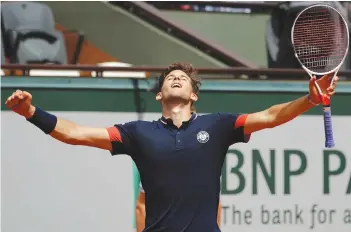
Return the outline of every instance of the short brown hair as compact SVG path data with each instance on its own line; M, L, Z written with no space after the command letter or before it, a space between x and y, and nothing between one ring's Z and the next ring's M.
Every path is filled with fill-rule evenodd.
M191 80L192 87L195 94L198 94L200 89L201 83L200 79L196 76L197 72L197 70L189 63L182 63L176 62L178 63L174 63L168 66L166 70L160 75L159 80L159 90L160 92L164 82L164 81L167 75L173 71L178 70L180 70L187 74Z

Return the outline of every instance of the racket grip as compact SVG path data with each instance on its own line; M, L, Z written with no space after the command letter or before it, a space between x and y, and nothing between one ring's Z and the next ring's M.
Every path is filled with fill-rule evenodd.
M324 123L325 135L325 147L327 148L331 148L335 146L333 135L332 125L331 116L331 110L330 106L323 106Z

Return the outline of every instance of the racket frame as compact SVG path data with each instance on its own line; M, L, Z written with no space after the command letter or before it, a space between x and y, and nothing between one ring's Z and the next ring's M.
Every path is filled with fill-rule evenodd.
M334 73L334 77L335 77L337 72L343 64L345 60L348 53L349 47L349 30L347 25L348 25L346 21L339 11L338 11L333 7L329 5L325 4L315 4L306 8L299 13L296 18L293 24L291 31L291 40L293 47L295 56L302 67L310 76L310 77L314 76L311 74L323 76L332 73ZM337 12L341 17L343 21L346 26L347 42L347 46L345 50L346 50L343 58L339 65L335 68L330 71L326 72L315 72L310 70L302 64L299 58L298 57L294 44L294 37L293 39L295 25L297 20L300 16L303 13L309 9L315 7L323 7L330 8Z
M342 14L332 6L325 4L315 4L307 7L298 14L293 24L291 31L291 40L294 50L294 54L301 66L308 74L313 79L313 75L324 76L333 73L333 78L332 76L330 83L330 87L334 83L336 75L340 68L343 64L345 60L348 53L349 47L349 32L348 25ZM346 28L347 41L347 45L344 56L339 65L333 69L327 72L315 72L309 69L304 65L303 65L298 56L294 44L294 33L295 25L301 14L313 7L323 7L331 9L338 13L340 17L341 17ZM332 129L331 114L330 97L323 94L317 82L314 82L321 99L323 107L324 124L325 132L325 147L330 148L335 146Z

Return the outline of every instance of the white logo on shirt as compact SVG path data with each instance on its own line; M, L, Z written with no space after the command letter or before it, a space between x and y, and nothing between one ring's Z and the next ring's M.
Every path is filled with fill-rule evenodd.
M208 132L204 131L199 131L201 132L198 132L197 136L197 140L201 143L205 143L208 142L209 138L209 136Z

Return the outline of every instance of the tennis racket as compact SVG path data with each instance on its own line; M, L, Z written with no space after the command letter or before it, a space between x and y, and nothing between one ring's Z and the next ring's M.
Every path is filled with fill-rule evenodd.
M329 74L333 74L330 85L332 85L336 75L344 61L349 47L349 33L347 23L339 12L331 6L322 4L317 4L308 7L298 14L293 25L291 33L291 38L296 58L300 63L303 69L308 73L311 78L314 76L319 77ZM316 87L320 96L323 107L325 138L325 147L330 148L335 146L332 127L331 115L330 96L324 95L316 81L315 83Z

